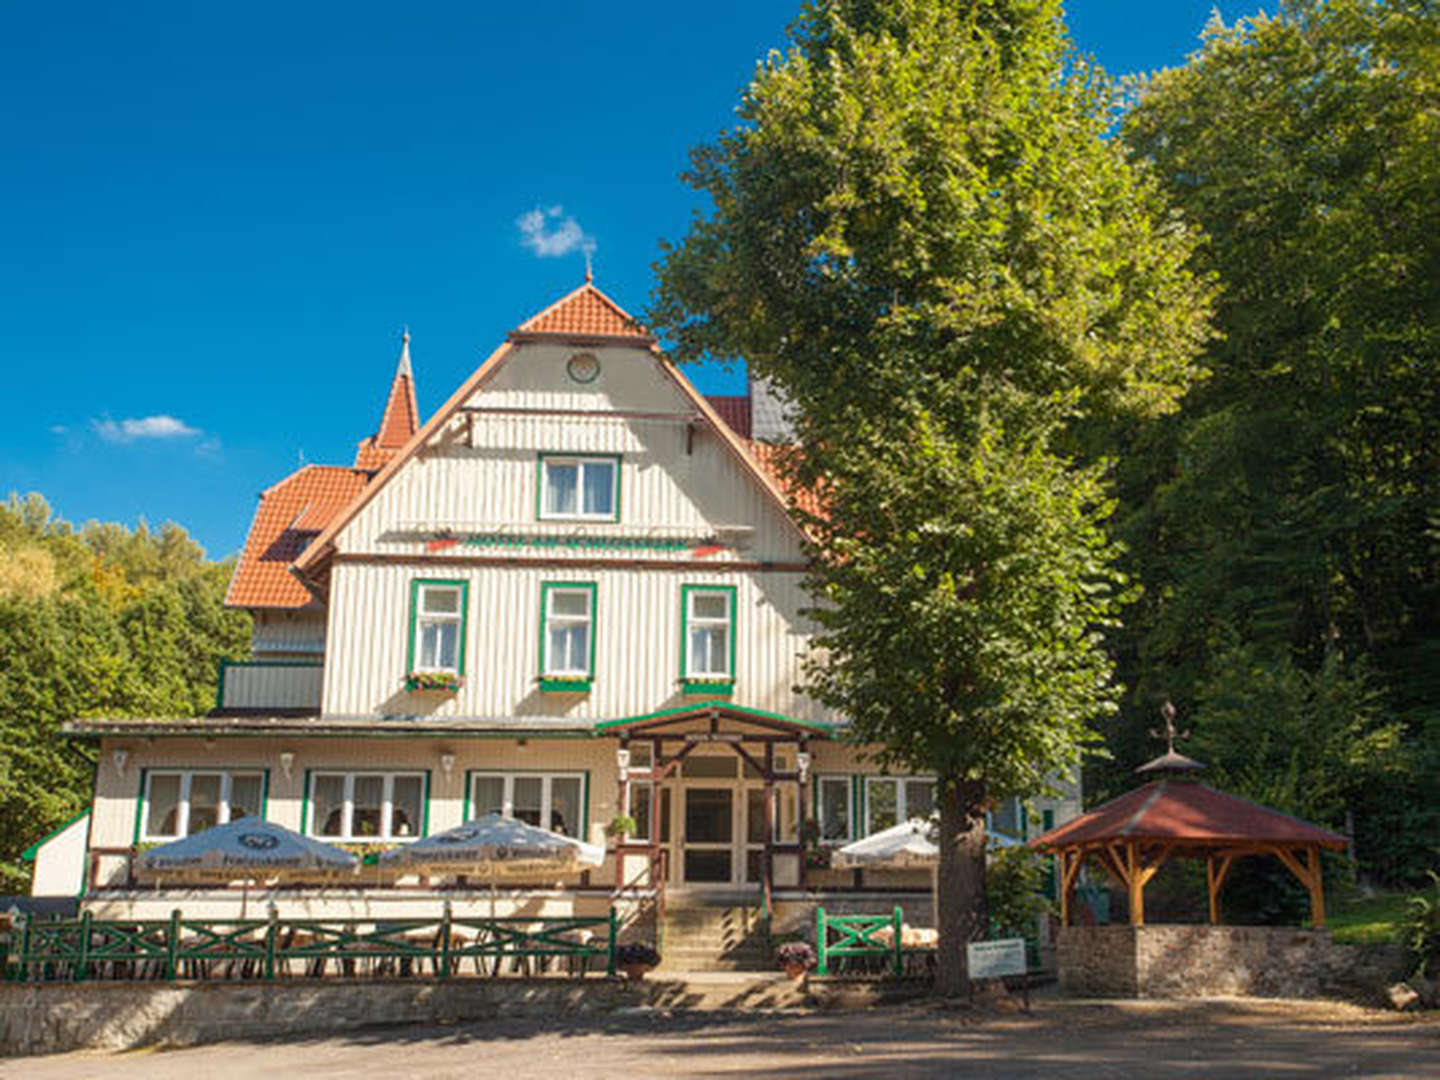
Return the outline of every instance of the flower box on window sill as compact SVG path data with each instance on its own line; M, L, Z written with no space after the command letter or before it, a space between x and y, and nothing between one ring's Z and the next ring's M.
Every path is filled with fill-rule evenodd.
M464 678L460 674L444 672L412 672L405 679L406 690L415 691L456 692L464 685Z
M730 679L692 679L682 679L682 693L691 696L701 696L717 698L728 698L733 695L734 687L734 681Z
M588 693L591 688L591 678L564 677L540 677L540 690L545 693Z

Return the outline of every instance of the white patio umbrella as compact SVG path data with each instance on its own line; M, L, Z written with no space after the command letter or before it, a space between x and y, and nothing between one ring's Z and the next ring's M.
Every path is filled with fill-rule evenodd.
M537 873L574 871L589 866L598 867L604 863L606 849L493 812L446 831L411 842L381 855L378 864L387 870L459 874L488 878L491 885L491 914L494 918L496 882L502 878Z
M245 884L241 912L244 917L250 883L255 880L297 881L304 880L327 880L356 873L360 860L348 852L300 834L281 825L253 817L245 817L151 849L139 857L136 869L141 877L196 881L227 882L242 878Z
M923 869L937 866L939 850L935 839L937 826L933 820L911 819L839 848L833 852L831 866L838 869ZM991 831L987 836L988 847L999 848L1020 846L1021 841L1007 835Z

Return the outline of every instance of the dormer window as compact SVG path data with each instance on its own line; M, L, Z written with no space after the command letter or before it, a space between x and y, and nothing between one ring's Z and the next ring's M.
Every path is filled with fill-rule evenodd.
M619 520L619 470L620 460L618 456L569 456L542 454L539 461L540 485L538 515L541 520L570 520L615 521Z

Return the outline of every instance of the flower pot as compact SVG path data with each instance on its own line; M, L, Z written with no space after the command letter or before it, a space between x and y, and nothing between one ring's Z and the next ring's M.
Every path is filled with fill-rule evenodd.
M788 976L793 980L797 980L803 977L807 970L807 965L799 962L791 962L783 964L783 969Z
M650 969L650 965L635 963L624 965L623 970L628 981L633 982L637 982L642 980Z

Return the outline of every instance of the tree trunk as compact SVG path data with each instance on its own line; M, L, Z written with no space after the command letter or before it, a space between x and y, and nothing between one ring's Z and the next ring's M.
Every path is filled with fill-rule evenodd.
M943 779L937 786L940 812L939 827L939 862L936 884L936 926L939 934L935 992L947 998L970 992L966 958L966 943L986 937L989 926L986 899L986 858L985 785L982 781Z

